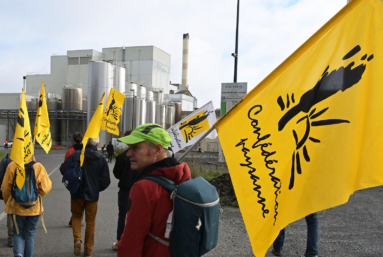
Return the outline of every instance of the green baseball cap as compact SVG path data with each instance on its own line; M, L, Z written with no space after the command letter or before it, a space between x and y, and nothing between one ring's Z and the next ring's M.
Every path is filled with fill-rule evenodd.
M163 148L168 149L169 145L172 141L172 139L168 132L161 126L157 124L149 123L148 124L144 124L139 126L129 135L118 139L118 141L128 144L136 144L145 141L152 142L150 143L156 144L161 143L163 147Z

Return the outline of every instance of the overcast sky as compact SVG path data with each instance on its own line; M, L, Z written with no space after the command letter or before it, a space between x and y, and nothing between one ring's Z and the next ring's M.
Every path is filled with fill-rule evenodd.
M108 47L153 45L171 54L171 72L170 76L172 83L181 83L182 65L182 35L188 32L190 36L189 49L189 84L191 93L197 97L199 106L213 99L215 108L219 108L221 82L233 82L234 59L230 54L234 52L235 44L236 0L142 0L138 1L126 0L64 0L48 1L6 0L0 2L0 68L0 92L21 92L22 77L29 72L50 73L50 55L55 54L66 54L67 50L94 49L99 51ZM254 87L342 8L346 5L347 0L241 0L240 12L239 49L238 82L247 82L249 91Z

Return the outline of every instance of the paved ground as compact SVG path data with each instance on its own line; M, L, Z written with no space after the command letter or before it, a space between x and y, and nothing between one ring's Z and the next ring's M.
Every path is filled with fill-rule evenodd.
M383 212L382 198L383 186L358 192L352 195L348 204L325 211L319 213L320 230L319 235L319 246L320 256L349 257L375 257L383 254L382 240L383 236L383 224L381 216ZM73 248L72 229L67 226L70 215L70 195L61 182L61 175L56 168L63 162L64 150L52 151L48 156L41 150L36 150L36 157L46 168L53 183L53 188L50 194L43 198L46 213L44 217L49 234L45 234L40 221L37 229L35 241L35 256L72 256ZM206 255L210 257L233 256L253 256L246 230L239 209L230 208L225 210L221 217L218 247ZM116 236L117 212L117 182L112 175L112 182L110 186L100 197L97 217L94 256L116 256L116 252L111 249L111 245ZM286 233L286 239L284 251L284 256L303 256L306 242L306 225L303 219L288 226ZM4 209L4 203L0 202L0 256L12 256L12 249L7 247L6 220L1 213ZM112 171L113 164L109 167ZM266 256L271 256L269 252Z

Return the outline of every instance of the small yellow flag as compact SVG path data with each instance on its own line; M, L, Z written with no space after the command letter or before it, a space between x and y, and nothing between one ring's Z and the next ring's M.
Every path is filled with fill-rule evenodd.
M82 142L83 143L83 147L80 158L80 163L81 167L83 165L85 149L89 138L91 138L95 139L99 138L99 134L100 132L103 115L103 110L105 93L104 93L94 114L89 124Z
M48 154L51 148L52 144L52 140L51 136L50 127L49 116L48 111L44 86L44 82L42 82L40 94L36 116L35 126L34 131L34 135L37 141L42 147L47 154Z
M125 97L124 94L121 93L112 88L111 88L104 113L102 121L101 129L105 130L108 132L116 135L119 136L119 131L118 124L120 120L121 111L120 108L123 105Z
M24 90L23 88L21 98L19 111L13 142L10 158L18 165L17 170L16 184L19 189L22 189L24 184L25 178L25 171L24 167L25 163L29 162L34 154L34 150L32 140L32 136L30 127L30 123L26 103Z
M383 184L383 119L383 84L383 4L381 0L354 0L349 3L335 16L246 96L215 125L228 165L235 191L254 253L258 257L264 256L281 230L289 224L312 213L346 203L353 192Z

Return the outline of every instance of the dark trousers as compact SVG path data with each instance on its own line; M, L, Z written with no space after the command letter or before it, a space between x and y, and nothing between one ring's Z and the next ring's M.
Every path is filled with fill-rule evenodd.
M118 201L119 213L118 217L117 236L117 240L119 241L123 233L125 226L126 218L128 210L129 196L129 191L124 191L120 189L118 193Z
M309 215L305 217L307 225L307 237L306 254L317 255L318 253L317 245L318 239L318 224L317 213L315 213ZM273 248L276 249L282 249L284 243L285 235L285 229L282 229L273 244Z
M113 153L108 153L108 158L109 162L112 162L113 157Z

